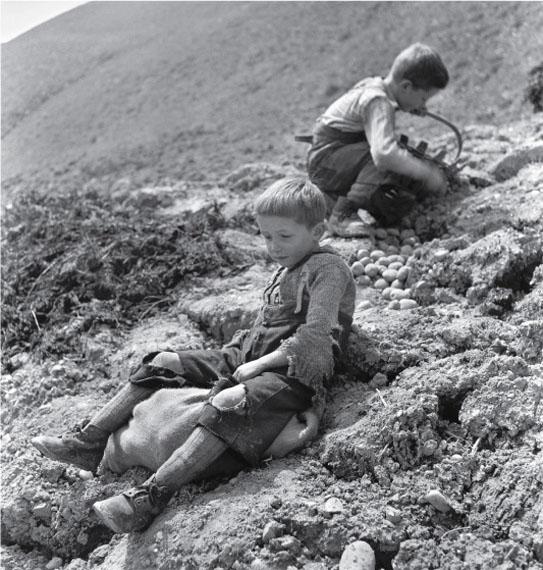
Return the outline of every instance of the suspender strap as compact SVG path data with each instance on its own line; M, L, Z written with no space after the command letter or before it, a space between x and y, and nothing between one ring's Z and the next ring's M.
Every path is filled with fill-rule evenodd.
M344 144L353 144L368 141L364 132L345 132L330 126L318 122L314 130L314 138L315 142L331 142L338 141Z

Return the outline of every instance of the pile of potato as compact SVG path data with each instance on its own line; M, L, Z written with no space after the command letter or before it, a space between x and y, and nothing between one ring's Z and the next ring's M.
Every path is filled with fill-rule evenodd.
M420 246L420 242L413 230L409 229L398 230L397 228L380 228L375 231L376 243L374 250L360 249L357 253L357 260L352 263L351 270L358 284L364 287L372 287L381 291L382 296L387 300L389 309L411 309L417 307L417 302L410 297L411 293L407 283L410 271L407 261L417 250ZM372 304L368 301L364 301L359 305L359 309L369 308Z

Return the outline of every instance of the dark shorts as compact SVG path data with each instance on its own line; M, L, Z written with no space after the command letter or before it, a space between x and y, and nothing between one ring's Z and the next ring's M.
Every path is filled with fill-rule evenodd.
M313 391L295 379L278 372L266 372L261 375L245 381L240 385L239 402L236 397L236 403L226 405L220 401L220 391L212 396L199 419L199 424L227 443L229 448L237 452L251 465L255 465L262 459L265 452L294 415L307 409L311 406Z
M383 223L392 225L409 213L416 204L425 197L417 181L390 172L378 170L371 156L369 144L365 142L345 145L337 141L313 148L308 155L308 173L311 181L317 185L322 192L334 200L341 196L346 197L357 206L366 210Z

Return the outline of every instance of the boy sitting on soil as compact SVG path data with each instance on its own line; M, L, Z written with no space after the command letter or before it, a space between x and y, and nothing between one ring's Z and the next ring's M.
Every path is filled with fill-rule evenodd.
M308 155L307 165L309 177L334 204L328 223L329 232L342 237L371 237L371 227L356 214L361 208L386 225L394 224L410 211L415 204L430 193L443 193L447 187L447 180L438 167L428 161L418 159L398 143L395 128L395 111L400 110L407 112L424 113L426 102L447 85L449 79L447 70L437 52L424 44L414 44L398 54L386 78L372 77L364 79L333 103L319 118L313 132L313 143Z
M349 334L353 316L356 290L349 267L334 249L318 244L325 230L326 203L323 195L317 187L303 177L289 177L272 184L255 202L257 222L271 257L279 266L264 291L262 307L252 329L236 333L232 341L222 349L196 350L151 354L131 377L129 383L81 430L58 437L40 436L32 440L33 445L47 457L94 471L100 463L110 434L127 422L136 404L146 399L158 388L188 385L206 387L215 382L206 405L189 437L146 482L115 497L94 504L93 509L108 527L119 533L145 529L165 507L174 493L184 485L201 477L212 464L224 455L233 453L247 464L255 465L291 418L313 406L322 413L325 396L324 381L330 378Z

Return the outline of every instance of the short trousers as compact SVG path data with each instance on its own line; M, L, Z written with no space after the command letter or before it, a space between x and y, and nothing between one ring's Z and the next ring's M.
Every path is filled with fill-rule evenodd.
M199 419L199 424L227 443L228 447L241 455L250 465L255 465L262 459L263 455L293 416L308 409L311 405L314 391L302 384L297 380L279 372L270 371L240 383L244 390L239 405L226 407L219 405L213 395L205 407Z
M243 382L244 392L241 405L230 408L213 406L214 397L227 388L235 387L238 383L231 376L237 367L244 362L241 350L233 347L223 349L189 350L177 352L181 362L182 374L175 374L165 369L155 367L150 364L157 353L147 355L140 366L130 378L130 382L153 389L170 388L179 388L185 385L195 386L210 389L210 397L197 424L207 429L228 444L229 448L238 454L250 465L255 465L261 460L264 453L293 416L311 407L314 391L288 375L286 367L267 372Z

